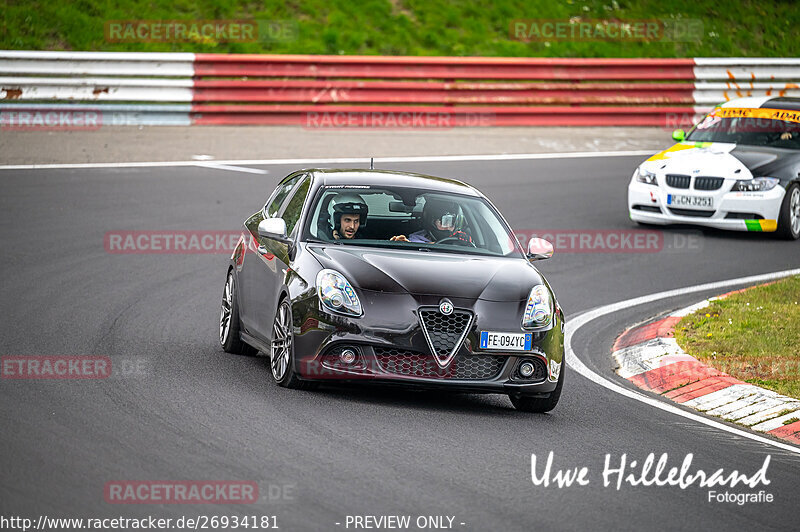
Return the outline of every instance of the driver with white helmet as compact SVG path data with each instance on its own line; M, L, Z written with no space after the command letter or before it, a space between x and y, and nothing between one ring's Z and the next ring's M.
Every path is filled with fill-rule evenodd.
M394 236L389 240L396 241L430 243L436 242L446 239L457 239L465 243L472 244L472 239L467 233L456 228L456 221L459 210L458 204L452 201L433 197L429 197L424 204L422 216L422 229L411 234L407 237L403 235Z

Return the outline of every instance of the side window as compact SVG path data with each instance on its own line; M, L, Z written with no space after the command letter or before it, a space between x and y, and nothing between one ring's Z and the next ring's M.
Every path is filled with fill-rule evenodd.
M294 176L280 184L273 193L266 208L266 214L268 218L276 217L279 210L283 202L300 179L306 175L301 173Z
M282 218L285 220L287 229L287 234L291 235L300 217L310 185L311 181L310 177L306 176L306 178L300 183L291 199L288 202L282 214Z

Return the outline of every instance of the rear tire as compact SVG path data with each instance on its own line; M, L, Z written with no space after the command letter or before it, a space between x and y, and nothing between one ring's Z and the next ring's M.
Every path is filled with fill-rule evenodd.
M269 363L273 378L279 386L292 389L309 390L316 388L319 383L301 380L295 370L295 363L291 304L284 298L279 305L273 326L273 338L270 351Z
M238 296L233 271L229 271L227 277L222 299L220 314L219 337L220 344L225 352L249 356L253 356L257 353L256 349L243 342L240 335L241 329L240 324L238 304Z
M787 189L780 209L778 223L777 233L779 237L790 240L797 240L800 236L800 185L797 183L792 183Z
M555 408L559 401L563 385L566 364L563 360L558 381L556 387L549 397L545 398L538 398L515 395L510 395L509 398L516 409L523 412L540 413L549 412Z

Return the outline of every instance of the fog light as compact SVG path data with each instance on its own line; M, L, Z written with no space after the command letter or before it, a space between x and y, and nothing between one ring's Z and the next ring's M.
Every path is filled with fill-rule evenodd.
M522 363L519 367L519 374L524 378L528 378L532 376L535 370L535 369L532 363L526 361Z
M356 361L357 357L356 353L351 349L344 349L339 356L340 361L344 364L349 365L353 364Z

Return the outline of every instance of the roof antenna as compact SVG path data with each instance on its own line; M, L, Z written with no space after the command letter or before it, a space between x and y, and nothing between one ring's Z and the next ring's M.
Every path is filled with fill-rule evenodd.
M374 158L370 158L370 170L374 170Z

